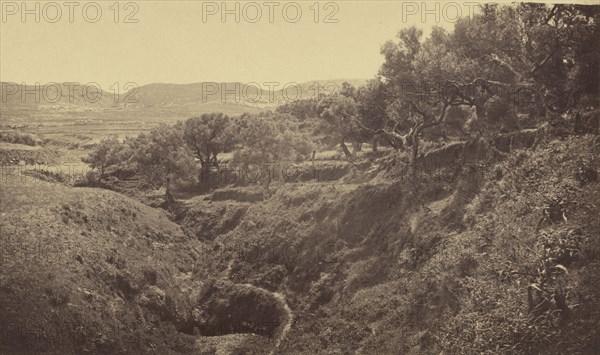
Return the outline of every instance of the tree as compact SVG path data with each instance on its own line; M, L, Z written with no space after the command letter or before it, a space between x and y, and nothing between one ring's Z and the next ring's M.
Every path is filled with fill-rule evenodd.
M239 141L242 145L234 152L233 161L237 163L242 163L247 167L251 164L259 164L261 177L268 188L271 178L268 164L302 160L308 157L313 150L313 146L308 137L299 131L298 124L291 120L289 116L278 114L256 115L247 114L236 120L236 126L239 131Z
M300 99L293 101L287 102L277 107L276 112L281 113L290 114L302 121L314 117L318 117L319 114L317 110L317 106L320 99L315 97L310 97L312 98Z
M352 97L346 96L340 93L329 95L320 100L318 107L320 113L320 117L325 121L328 126L330 134L336 143L337 142L348 159L353 159L353 155L346 146L346 142L350 140L357 141L360 128L357 122L358 113L357 109L357 105L355 101Z
M114 138L104 138L97 144L87 157L83 158L82 161L89 164L94 169L100 169L100 178L103 178L105 175L105 170L109 167L118 163L119 162L118 157L116 153L120 148L121 144L118 139Z
M153 186L165 186L165 202L169 204L175 202L171 190L172 184L177 178L184 179L189 179L193 174L195 164L191 152L185 143L182 123L170 126L168 125L162 125L154 129L148 134L141 134L137 140L139 147L136 151L134 159L136 161L139 173Z
M383 127L388 120L386 109L386 87L379 77L368 81L366 85L359 88L357 92L358 109L359 117L359 125L364 126L363 131L368 138L372 140L372 147L373 151L377 151L378 144L380 136L387 140L390 145L394 145L394 142L389 140L387 136L373 132L373 130L365 127Z
M600 12L598 7L563 4L552 5L523 3L518 5L508 6L501 6L484 5L482 14L468 21L464 20L457 23L451 40L454 52L468 61L479 64L480 69L475 71L481 83L486 85L488 90L497 96L500 91L513 95L510 99L519 107L519 97L526 93L539 102L549 119L557 118L576 105L579 97L588 97L598 93L600 45L597 39L600 34L599 28Z
M382 49L385 60L379 73L387 86L386 119L379 129L368 128L375 133L382 134L387 137L391 145L397 149L411 149L411 165L415 168L419 152L420 141L423 131L443 124L449 107L465 105L470 106L477 105L484 92L479 86L479 82L468 81L473 71L473 63L463 61L454 54L449 45L449 37L441 28L434 28L431 37L424 41L420 40L423 32L413 27L400 31L398 35L399 42L387 42Z
M218 154L232 148L234 144L235 133L232 127L230 118L222 113L210 113L188 119L185 123L184 134L185 141L193 151L195 155L200 161L203 169L213 166L218 166Z
M564 116L575 105L577 93L591 96L598 91L598 54L599 16L597 8L568 5L525 4L504 6L482 4L482 14L458 22L453 33L446 33L442 28L434 28L430 37L422 40L422 31L412 27L400 31L395 42L389 41L381 48L385 61L379 73L386 88L385 105L388 118L378 127L363 117L359 125L376 133L384 134L396 148L409 148L412 152L412 165L416 164L419 153L419 142L425 130L443 126L451 108L461 106L474 107L484 136L496 134L492 126L497 125L506 130L518 128L515 122L517 111L530 107L531 100L538 102L551 122ZM591 80L578 82L583 68L592 69ZM591 45L594 55L588 57L577 44L583 42ZM455 114L461 111L452 110Z

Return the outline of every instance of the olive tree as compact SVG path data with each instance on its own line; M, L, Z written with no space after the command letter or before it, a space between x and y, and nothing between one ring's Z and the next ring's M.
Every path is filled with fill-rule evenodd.
M189 179L193 176L195 169L195 165L192 154L185 143L182 124L174 125L162 125L156 128L147 134L140 135L137 140L139 147L135 153L135 160L137 164L138 171L145 180L154 186L161 186L165 188L165 202L172 203L175 201L172 194L172 183L177 179Z

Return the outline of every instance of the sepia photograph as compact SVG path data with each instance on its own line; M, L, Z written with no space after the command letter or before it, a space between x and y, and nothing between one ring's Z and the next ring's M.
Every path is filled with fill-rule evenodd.
M0 355L156 354L243 355L361 354L365 355L578 354L600 355L600 0L512 1L299 0L295 1L109 0L0 0Z

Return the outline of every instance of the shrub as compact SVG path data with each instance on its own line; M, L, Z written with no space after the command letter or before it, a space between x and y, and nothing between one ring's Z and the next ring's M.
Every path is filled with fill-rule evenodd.
M13 131L14 132L0 132L0 141L9 143L22 144L31 146L42 145L44 141L30 134Z

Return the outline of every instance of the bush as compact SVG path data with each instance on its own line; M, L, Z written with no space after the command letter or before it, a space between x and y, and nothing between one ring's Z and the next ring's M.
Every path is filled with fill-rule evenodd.
M275 163L292 162L300 162L307 158L312 152L314 148L309 138L306 134L300 133L296 124L289 120L287 116L277 115L266 115L262 116L250 116L239 119L236 123L240 129L240 140L242 145L235 152L233 158L233 163L239 163L243 165L258 164L262 171L260 175L263 182L269 183L271 179L271 175L269 171L269 164Z
M22 133L14 131L12 132L0 132L0 141L17 144L22 144L31 146L42 145L44 141L30 134Z

